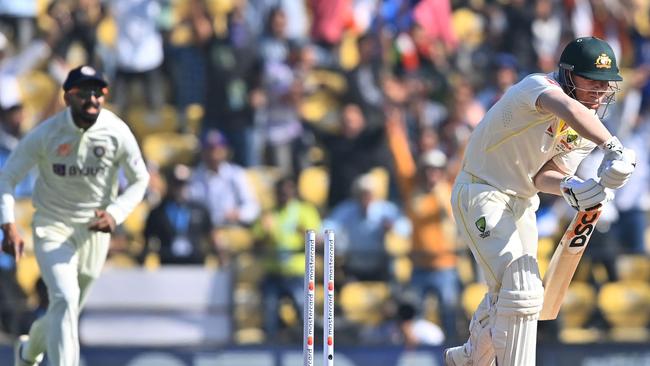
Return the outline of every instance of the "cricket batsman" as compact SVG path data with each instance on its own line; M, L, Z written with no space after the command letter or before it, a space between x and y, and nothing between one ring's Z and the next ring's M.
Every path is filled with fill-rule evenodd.
M471 320L469 340L462 346L446 349L444 355L445 365L452 366L470 365L527 366L535 365L537 321L545 298L536 257L538 240L535 213L539 204L538 191L562 196L575 210L584 210L613 199L612 190L624 186L635 168L635 152L623 147L617 138L611 135L600 120L618 91L617 82L622 81L613 51L606 42L594 37L581 37L570 42L562 52L557 73L531 74L510 88L488 112L472 134L465 153L462 169L457 177L452 194L452 206L457 227L484 273L489 289ZM605 151L598 171L599 181L592 179L584 180L574 176L579 163L597 146Z
M36 210L33 219L34 252L44 281L48 289L49 306L45 315L32 324L29 335L20 336L15 347L15 366L38 366L46 352L51 366L78 366L80 357L78 334L78 318L90 285L99 276L108 252L110 235L142 199L148 184L149 176L135 138L126 123L109 111L103 108L108 85L102 74L90 66L81 66L70 71L63 85L64 97L67 108L39 124L22 139L7 161L0 174L0 222L4 235L2 246L3 250L14 255L17 262L22 257L24 243L14 223L14 187L35 164L38 168L39 175L36 182L32 200ZM117 177L121 167L130 184L118 195Z

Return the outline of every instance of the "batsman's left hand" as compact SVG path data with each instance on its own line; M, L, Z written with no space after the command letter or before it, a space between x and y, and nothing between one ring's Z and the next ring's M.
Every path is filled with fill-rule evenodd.
M113 218L111 214L106 211L102 210L95 210L95 219L89 226L89 230L94 231L98 231L108 233L114 232L116 225L115 219Z
M603 161L598 169L598 175L600 178L600 184L608 188L615 189L623 187L633 173L636 166L636 155L633 150L624 148L619 158L608 162L603 159Z

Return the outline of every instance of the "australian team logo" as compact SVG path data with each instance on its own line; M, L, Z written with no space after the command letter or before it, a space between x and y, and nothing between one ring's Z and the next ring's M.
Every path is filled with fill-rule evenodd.
M485 217L480 217L475 223L476 226L479 231L479 235L481 238L485 238L490 236L490 231L486 229L486 221Z
M612 68L611 67L612 61L610 57L606 54L605 53L601 53L598 57L595 62L595 67L599 69L603 68L608 69Z
M546 134L552 137L558 141L555 147L558 152L567 152L572 150L578 145L579 141L579 136L577 132L571 128L562 120L560 120L559 126L556 127L552 125L546 130Z

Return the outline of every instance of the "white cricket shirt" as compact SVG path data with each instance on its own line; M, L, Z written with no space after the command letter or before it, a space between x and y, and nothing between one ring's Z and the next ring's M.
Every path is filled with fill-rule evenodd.
M149 176L135 138L125 122L106 109L102 109L95 124L85 131L74 124L69 107L34 127L21 141L6 162L0 173L0 223L15 222L13 188L35 164L39 171L32 199L37 214L72 223L88 223L93 218L95 209L105 209L112 215L117 224L121 223L142 199L148 184ZM118 196L118 171L121 166L129 182L128 187Z
M596 146L593 142L580 136L562 120L551 113L541 112L536 108L536 102L541 93L553 89L562 89L552 74L532 74L508 89L501 99L491 108L473 132L465 152L463 170L486 181L491 185L505 193L524 198L530 198L538 193L533 182L533 178L546 162L552 159L562 170L574 174L579 164Z

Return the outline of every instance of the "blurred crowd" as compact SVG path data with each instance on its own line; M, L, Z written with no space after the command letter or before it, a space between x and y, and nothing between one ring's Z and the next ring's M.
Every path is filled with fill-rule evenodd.
M334 229L337 240L337 342L360 344L437 344L460 341L467 333L467 321L485 290L467 247L456 238L450 204L450 187L462 161L464 145L473 128L507 88L531 72L552 73L565 43L578 36L593 35L607 40L616 52L625 81L606 122L624 145L635 148L639 160L636 173L607 208L576 277L592 300L587 317L539 327L549 339L571 340L570 326L603 335L615 326L596 296L604 286L624 280L640 281L646 292L650 278L647 258L650 116L650 0L0 0L0 167L25 131L63 107L60 86L69 69L85 63L101 68L110 81L108 107L128 123L138 139L152 176L146 199L114 236L109 261L112 266L199 265L233 271L236 281L232 299L235 343L296 342L301 336L305 229ZM0 331L8 336L22 333L44 306L43 287L30 263L16 267L11 257L0 253ZM538 215L540 238L540 266L543 271L573 210L560 199L544 195ZM17 196L28 202L35 177L32 173L17 187ZM596 154L581 166L582 175L593 176L599 160ZM30 206L17 202L18 217L30 217ZM650 306L642 303L647 334Z

